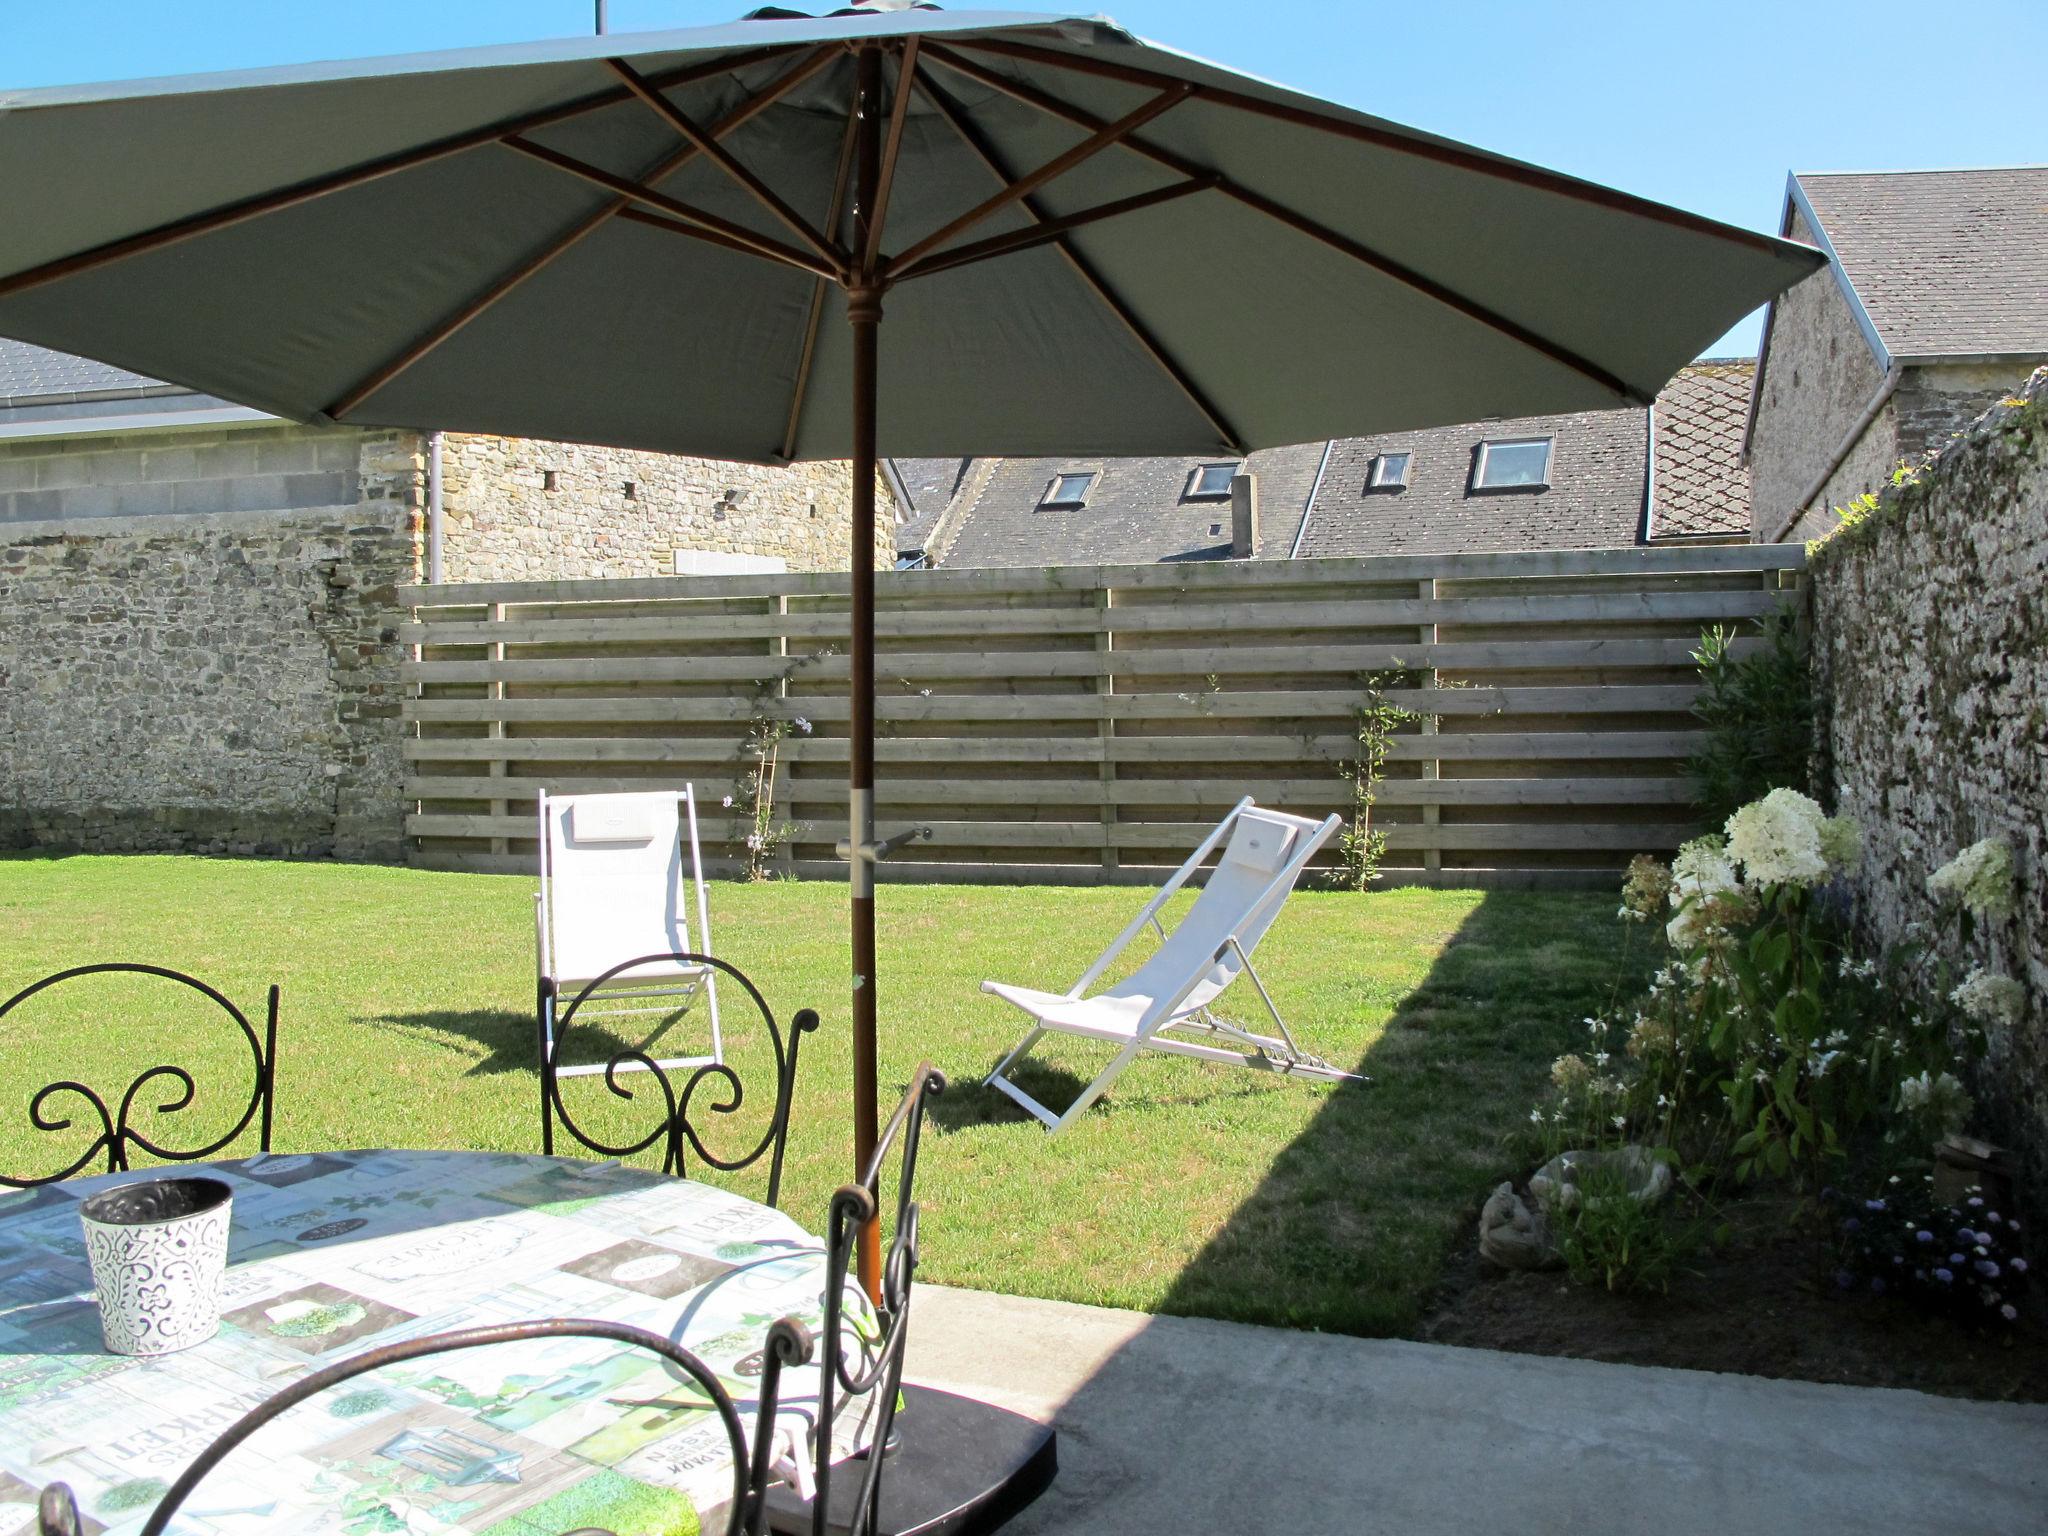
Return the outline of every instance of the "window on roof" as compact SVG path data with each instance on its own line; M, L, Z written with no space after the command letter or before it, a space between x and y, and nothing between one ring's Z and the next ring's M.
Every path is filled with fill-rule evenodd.
M1240 471L1240 461L1222 463L1203 464L1193 471L1184 494L1184 499L1214 499L1227 498L1230 494L1231 482Z
M1553 440L1548 437L1481 442L1473 469L1471 489L1475 491L1530 489L1542 489L1548 487Z
M1377 454L1371 462L1366 487L1368 491L1397 492L1407 487L1411 458L1409 450Z
M1096 472L1073 472L1058 474L1053 477L1041 499L1040 506L1044 508L1080 508L1086 505L1087 498L1097 477Z

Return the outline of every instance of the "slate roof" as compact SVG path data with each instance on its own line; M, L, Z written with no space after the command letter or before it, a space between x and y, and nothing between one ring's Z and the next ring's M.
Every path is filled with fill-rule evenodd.
M1220 559L1229 557L1231 514L1228 498L1195 499L1186 494L1195 467L1222 459L1162 458L1075 458L1003 458L995 461L964 503L954 511L940 537L938 563L948 567L1014 567ZM1324 450L1321 442L1256 452L1245 462L1260 482L1260 556L1286 556L1293 542ZM1084 507L1048 508L1039 505L1055 474L1089 472L1097 475Z
M895 546L900 555L923 550L965 479L973 459L955 457L951 458L896 458L889 461L909 504L903 508L904 518L896 527Z
M1796 174L1793 199L1803 196L1854 295L1894 359L2048 354L2048 166L1920 172Z
M1649 423L1642 410L1620 410L1491 422L1302 445L1252 454L1247 466L1261 481L1260 558L1624 547L1650 539L1749 538L1749 475L1739 461L1754 359L1714 359L1687 367L1659 396L1656 407L1656 506L1644 526ZM935 563L946 567L1035 566L1228 558L1229 502L1187 497L1192 472L1206 460L1073 458L894 461L916 504L916 518L899 529L899 549L930 549ZM1475 492L1470 484L1480 443L1530 437L1553 439L1550 483L1542 489ZM1083 508L1047 508L1040 504L1055 474L1097 473ZM1394 451L1411 454L1407 487L1397 490L1367 488L1373 459ZM949 509L934 504L951 484Z
M1646 437L1644 413L1637 409L1527 418L1345 440L1335 443L1298 553L1304 557L1610 547L1635 544L1642 528ZM1548 488L1475 493L1470 486L1480 442L1549 436L1553 441ZM1409 485L1400 491L1368 489L1367 476L1375 456L1409 452Z
M58 403L86 398L178 392L179 388L124 369L15 340L0 337L0 407L45 402Z
M1755 359L1708 359L1682 370L1659 395L1655 405L1653 504L1650 539L1737 536L1746 539L1750 532L1750 471L1742 461L1742 448L1756 366Z

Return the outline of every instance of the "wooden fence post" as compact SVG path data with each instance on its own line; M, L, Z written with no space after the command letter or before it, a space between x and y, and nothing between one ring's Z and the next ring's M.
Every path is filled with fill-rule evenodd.
M1434 874L1442 869L1442 851L1438 832L1441 822L1441 802L1425 789L1422 816L1425 829L1424 869ZM1421 780L1433 782L1440 779L1440 760L1426 757L1418 765ZM1424 711L1420 726L1420 734L1433 737L1440 733L1440 719L1434 712ZM1438 582L1433 578L1420 581L1417 594L1426 602L1434 603L1438 594ZM1438 627L1434 622L1421 625L1419 637L1422 643L1434 647L1438 637ZM1439 674L1433 667L1420 672L1423 687L1433 690L1438 686Z
M501 669L494 667L494 675L486 687L486 698L502 702L506 696L506 688ZM489 723L486 734L493 739L503 739L506 735L506 724L500 711ZM509 816L509 800L495 799L489 803L489 813L494 819ZM495 641L489 646L487 654L494 664L503 663L506 657L506 647L502 641ZM505 622L507 604L496 603L489 606L490 621L494 626ZM493 855L506 855L509 851L509 838L495 835L490 842ZM506 777L507 765L503 758L494 758L489 765L489 777L500 778Z
M1113 755L1116 731L1110 703L1105 702L1098 729L1101 756L1098 778L1103 791L1099 817L1104 836L1100 864L1105 871L1118 869L1121 854L1114 840L1120 812L1113 793L1116 782L1116 765ZM1096 605L1103 615L1095 639L1095 647L1100 660L1096 681L1096 695L1106 701L1116 696L1115 682L1110 659L1114 650L1114 588L1105 584L1097 593Z

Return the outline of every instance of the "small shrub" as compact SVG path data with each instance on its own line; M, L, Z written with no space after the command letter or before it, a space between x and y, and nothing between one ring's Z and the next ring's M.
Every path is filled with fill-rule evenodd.
M1796 624L1781 612L1767 620L1762 649L1740 659L1730 654L1736 632L1719 626L1705 633L1693 655L1703 689L1693 711L1704 727L1705 743L1689 764L1702 817L1715 824L1776 788L1804 789L1810 780L1815 716L1806 645Z
M1549 1213L1553 1235L1571 1278L1581 1284L1601 1284L1611 1292L1646 1291L1665 1293L1702 1245L1702 1223L1684 1212L1677 1199L1650 1205L1630 1195L1627 1174L1588 1169L1578 1175L1579 1198L1567 1208L1553 1207Z
M1885 1196L1858 1200L1832 1191L1838 1213L1839 1261L1835 1280L1841 1291L1892 1296L1920 1310L1964 1322L2008 1329L2017 1323L2029 1281L2027 1261L2020 1251L2020 1223L1989 1207L1980 1189L1973 1190L1962 1205L1938 1206L1924 1186L1916 1192L1894 1180Z

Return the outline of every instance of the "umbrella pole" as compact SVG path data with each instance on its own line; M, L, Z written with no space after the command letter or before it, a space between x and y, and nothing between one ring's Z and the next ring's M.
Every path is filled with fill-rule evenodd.
M882 296L869 271L860 271L847 288L853 367L852 392L849 820L855 1177L863 1177L877 1145L877 1022L874 799L874 553L877 450L878 335ZM857 56L858 116L855 189L855 251L872 250L867 226L874 213L880 164L880 52L864 47ZM880 1304L880 1237L878 1216L862 1227L859 1243L859 1272L865 1291Z

